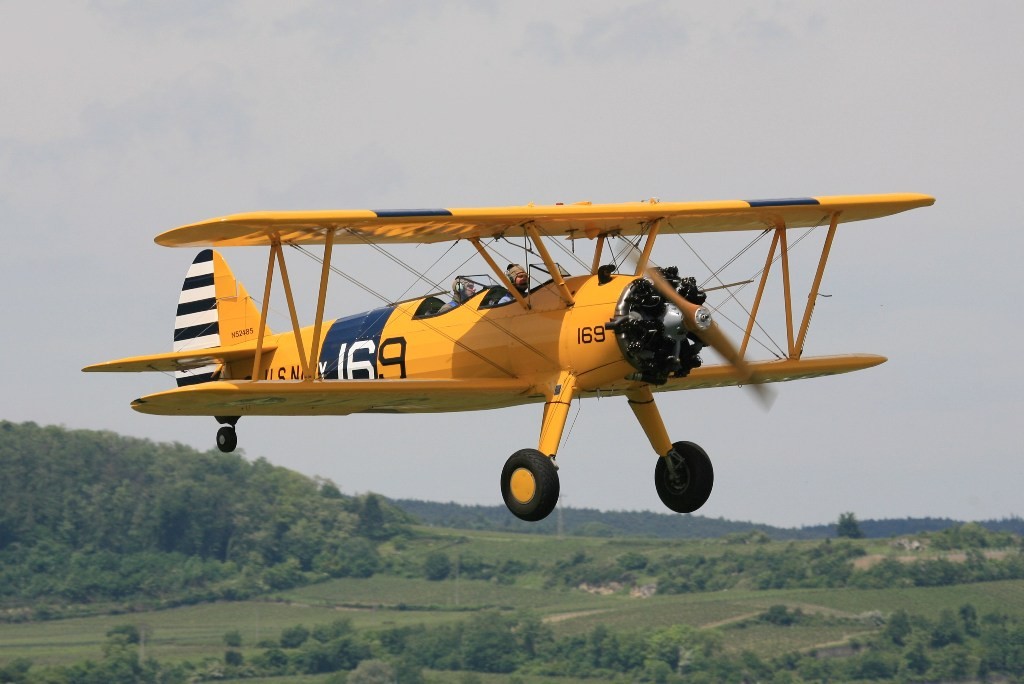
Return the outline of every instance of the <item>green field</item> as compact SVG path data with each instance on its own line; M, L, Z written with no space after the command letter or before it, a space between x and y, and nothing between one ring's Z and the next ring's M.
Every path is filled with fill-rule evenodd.
M650 630L680 625L718 632L726 653L752 652L763 657L835 646L876 633L885 617L898 609L931 618L969 603L981 614L998 610L1024 615L1024 581L1014 580L951 586L886 589L740 589L636 598L626 588L604 595L572 587L546 588L543 567L582 554L598 562L611 562L626 552L653 557L721 554L728 550L741 554L812 547L816 542L737 546L717 541L661 541L539 537L488 532L442 531L420 527L418 536L381 551L400 558L411 569L432 553L443 551L457 564L462 557L496 562L512 557L534 567L507 583L453 576L438 582L415 576L378 575L364 579L336 579L245 601L209 603L170 609L0 625L0 663L28 657L36 666L61 665L102 658L107 631L118 625L133 625L142 632L141 656L167 663L223 659L225 633L236 630L242 638L241 652L247 660L261 651L259 642L277 639L284 629L300 624L309 628L345 617L358 631L417 625L442 625L466 620L475 610L496 610L513 616L528 612L541 618L557 637L588 634L600 625L614 631ZM779 604L816 618L812 624L780 626L757 621L758 615ZM894 555L898 552L875 541L862 543L874 553Z

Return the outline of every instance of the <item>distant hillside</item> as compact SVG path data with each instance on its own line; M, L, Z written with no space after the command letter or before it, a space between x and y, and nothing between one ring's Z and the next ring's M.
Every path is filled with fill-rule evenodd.
M880 520L872 519L859 521L858 525L866 538L886 538L946 530L965 523L949 518L927 518L884 519ZM993 532L1006 532L1016 534L1024 534L1024 519L1018 517L995 520L979 521L979 525ZM802 527L801 531L810 533L817 537L824 536L835 536L836 524Z
M78 603L134 598L233 597L302 584L320 577L374 574L377 544L404 528L411 519L376 496L345 498L333 484L315 480L260 459L250 463L235 453L200 452L180 444L159 444L103 432L0 422L0 600L14 601L45 597Z
M534 523L521 521L510 513L505 506L470 506L453 503L439 503L405 499L393 499L391 503L425 524L438 527L478 530L489 530L551 535L558 534L603 537L619 536L682 539L717 538L737 534L762 533L773 539L812 539L825 537L825 533L780 528L749 522L736 522L693 515L667 514L648 512L610 511L564 507L559 507L545 520Z
M501 506L469 506L401 500L390 503L376 495L344 497L336 486L260 460L249 462L238 455L124 437L111 433L0 421L0 609L12 620L28 609L38 615L70 605L140 602L163 605L246 597L336 577L368 577L377 573L414 573L392 551L381 552L382 543L397 538L403 543L422 534L409 526L417 520L428 526L548 535L677 539L724 538L737 541L818 539L835 536L834 525L789 529L689 515L562 508L540 523L523 523ZM859 528L869 537L889 537L954 528L955 520L910 519L894 521L862 521ZM1024 533L1020 518L982 523L992 531Z
M548 535L559 534L605 537L620 536L677 539L715 538L762 533L775 540L804 540L836 537L836 524L809 526L798 528L782 528L749 522L737 522L700 516L650 512L606 511L565 507L556 510L549 518L537 523L527 523L516 518L502 505L488 506L441 503L395 498L391 503L425 524L445 528L504 531ZM947 518L908 518L904 519L859 521L859 526L866 538L884 538L945 530L963 523ZM981 526L993 531L1024 534L1024 518L982 521Z

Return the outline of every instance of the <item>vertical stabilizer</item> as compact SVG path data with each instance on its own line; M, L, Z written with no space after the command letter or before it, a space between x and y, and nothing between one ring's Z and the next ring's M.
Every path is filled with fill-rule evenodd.
M258 332L260 313L242 284L237 281L223 257L217 252L207 248L198 254L187 272L178 301L175 323L173 351L203 350L222 346L230 346L256 339ZM176 372L176 379L179 386L194 384L217 379L221 371L220 364Z

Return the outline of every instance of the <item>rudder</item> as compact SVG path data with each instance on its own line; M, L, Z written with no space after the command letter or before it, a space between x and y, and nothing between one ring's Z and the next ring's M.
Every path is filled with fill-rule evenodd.
M173 344L173 351L197 350L231 346L255 339L258 333L260 313L242 284L236 280L231 270L221 255L212 249L206 249L198 254L189 268L183 283L177 306ZM219 363L175 373L178 386L194 384L219 379L221 369Z

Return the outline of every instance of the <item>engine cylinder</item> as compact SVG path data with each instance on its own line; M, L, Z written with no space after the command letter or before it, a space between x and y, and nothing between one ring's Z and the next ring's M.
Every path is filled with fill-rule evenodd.
M657 385L664 384L670 377L685 377L692 369L701 366L700 352L704 345L686 326L682 311L657 291L652 282L640 277L624 290L617 304L615 317L605 326L614 331L623 356L638 371L627 378ZM706 295L697 285L694 277L681 278L676 267L660 269L666 281L686 300L699 305L704 303Z

